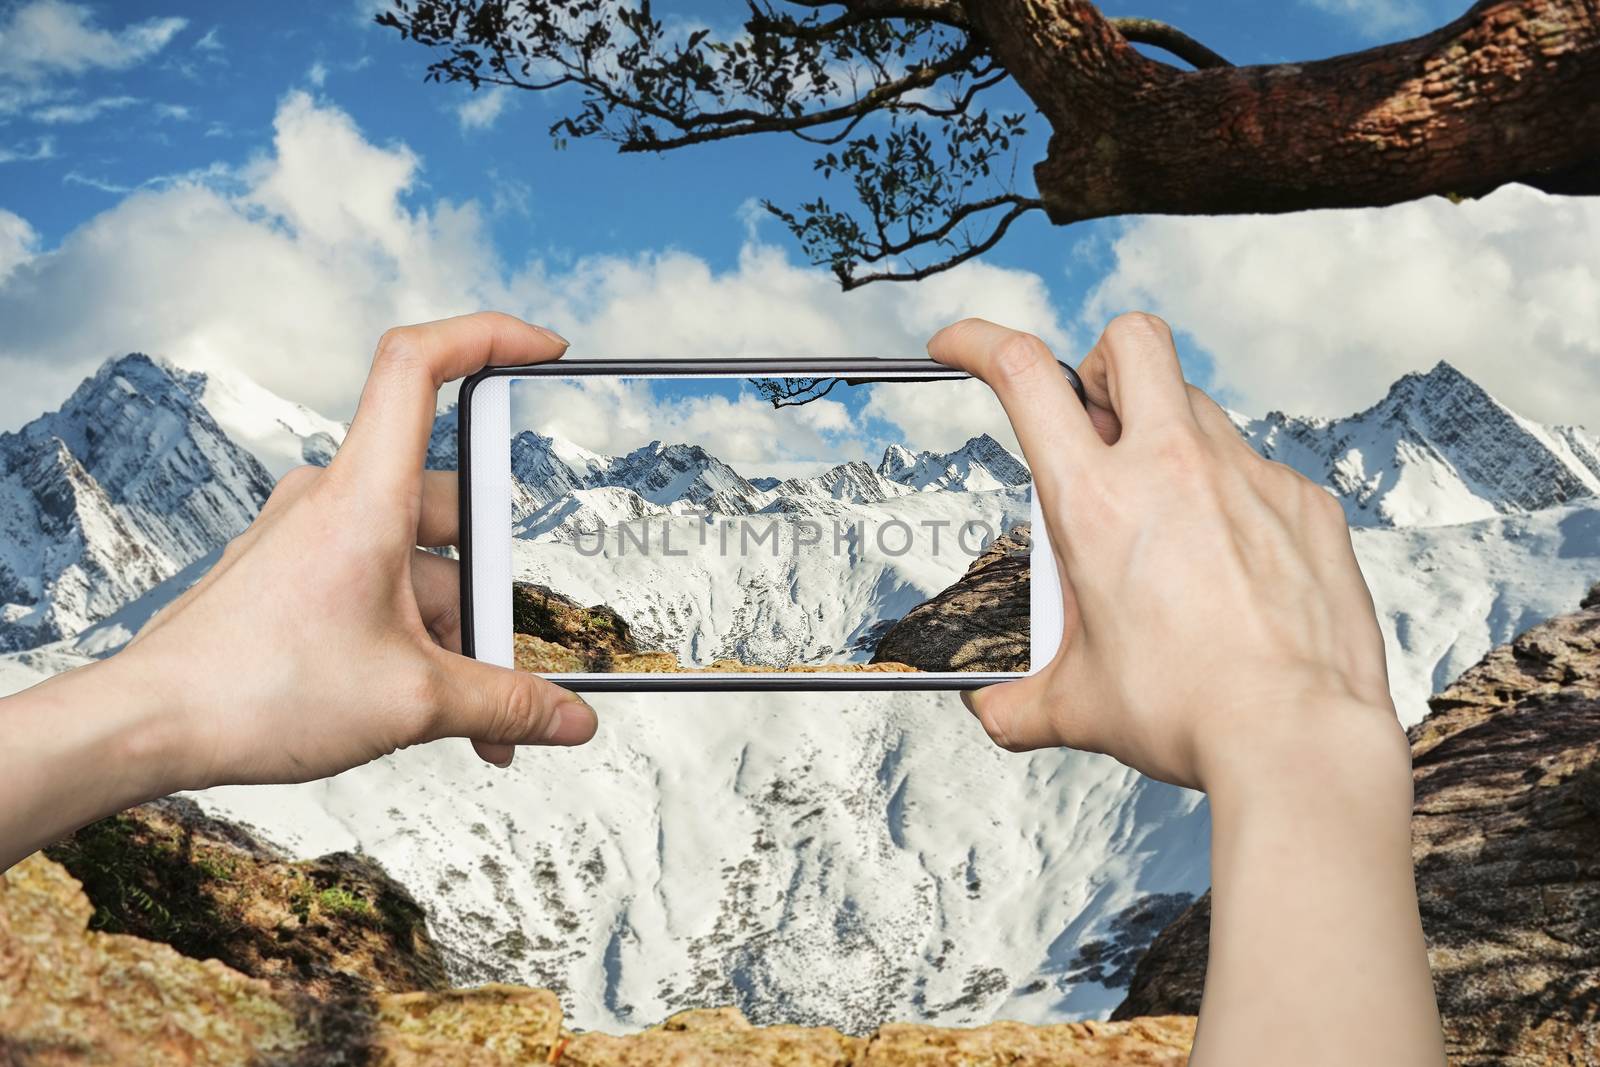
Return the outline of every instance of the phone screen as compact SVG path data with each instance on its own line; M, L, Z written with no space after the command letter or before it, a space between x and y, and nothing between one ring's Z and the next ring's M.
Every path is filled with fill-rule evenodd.
M512 653L517 668L552 675L955 673L1018 674L1030 670L1032 482L1003 411L987 387L971 379L918 380L774 377L594 376L512 378L509 394Z

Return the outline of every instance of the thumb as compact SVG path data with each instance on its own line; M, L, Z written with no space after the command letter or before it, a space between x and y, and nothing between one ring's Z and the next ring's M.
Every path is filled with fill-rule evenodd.
M481 757L500 766L508 765L516 744L571 746L589 741L598 729L596 713L582 698L538 676L483 663L448 652L440 652L444 665L443 693L433 737L470 737Z
M1061 745L1061 741L1047 711L1045 671L1031 676L960 693L962 701L978 719L991 739L1000 747L1015 753Z

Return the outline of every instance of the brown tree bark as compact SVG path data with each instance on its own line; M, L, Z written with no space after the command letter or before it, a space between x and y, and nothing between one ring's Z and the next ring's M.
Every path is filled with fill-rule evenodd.
M1600 193L1600 0L1483 0L1452 24L1415 39L1312 62L1183 71L1142 56L1088 0L962 0L967 18L1053 126L1046 158L1034 168L1037 185L1051 219L1059 224L1125 213L1224 214L1385 205L1429 195L1481 195L1507 182L1522 181L1554 191Z

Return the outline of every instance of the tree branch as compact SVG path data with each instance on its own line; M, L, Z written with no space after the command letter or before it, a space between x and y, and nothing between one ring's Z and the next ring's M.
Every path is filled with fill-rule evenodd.
M1478 196L1515 181L1578 190L1595 184L1584 162L1600 159L1600 0L1481 0L1455 22L1414 39L1312 62L1183 71L1144 56L1087 0L963 0L975 30L1052 125L1047 157L1034 168L1035 184L1055 224L1126 214L1240 214L1388 205L1431 195Z
M1147 44L1162 49L1187 62L1197 69L1229 67L1234 65L1219 54L1184 32L1168 24L1149 18L1119 17L1108 20L1128 42Z
M903 77L875 86L850 103L803 114L784 116L765 114L747 109L735 109L684 117L679 117L636 101L620 105L648 114L686 132L682 136L622 143L618 149L623 152L660 151L764 132L794 132L861 117L882 109L907 93L932 86L946 76L969 67L982 53L980 47L970 42L944 60L921 65Z
M986 252L999 242L1016 219L1031 210L1043 209L1044 203L1038 199L1016 197L1012 208L1002 216L992 232L980 242L969 244L959 252L940 261L907 271L887 270L858 275L840 276L841 287L847 291L875 281L916 281L946 271Z

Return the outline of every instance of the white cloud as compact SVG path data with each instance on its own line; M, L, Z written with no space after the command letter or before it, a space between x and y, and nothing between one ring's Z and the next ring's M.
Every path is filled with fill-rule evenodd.
M92 68L123 69L136 65L163 49L187 23L182 17L153 18L130 24L117 31L96 26L94 12L89 7L60 0L31 0L12 9L4 23L0 23L0 76L29 81L53 72L76 74Z
M34 121L45 124L79 124L89 122L107 112L125 109L139 103L139 98L125 95L101 97L77 103L59 103L38 109L30 116Z
M32 258L37 249L38 235L26 220L0 207L0 285L18 267Z
M325 86L329 71L326 65L320 60L313 63L307 72L306 79L313 87L320 88Z
M1310 6L1337 16L1348 18L1376 37L1395 31L1421 28L1426 21L1428 13L1418 0L1301 0Z
M46 136L9 146L0 145L0 164L16 162L35 162L55 158L54 138Z
M7 117L19 114L38 106L54 102L68 95L56 90L42 86L9 84L0 83L0 117Z
M64 175L62 180L64 184L77 185L116 195L124 195L133 191L136 187L81 173L77 171L71 171Z
M966 314L977 314L1033 330L1055 344L1066 339L1041 279L1032 274L975 262L912 286L881 284L843 294L828 272L795 265L782 248L747 242L734 269L719 273L695 255L673 251L628 257L592 256L557 271L537 262L514 277L510 284L525 300L545 309L557 329L580 331L586 354L610 356L771 356L866 355L899 357L921 355L926 338L940 327Z
M986 433L1021 457L1022 452L1003 409L991 391L980 382L967 380L875 390L866 408L868 416L881 418L900 428L899 441L914 450L952 451L973 437Z
M548 324L573 339L575 355L626 357L674 355L917 355L933 330L965 314L983 314L1061 340L1064 335L1038 276L975 263L915 286L880 285L845 294L825 272L795 264L780 249L749 242L733 267L721 271L684 252L585 257L560 268L537 260L510 270L496 258L481 206L438 199L413 206L421 161L404 145L379 146L367 141L346 113L294 91L278 107L272 148L239 171L217 168L143 187L18 267L0 288L0 381L0 426L14 426L57 402L106 357L140 349L198 367L235 366L275 391L343 418L351 412L377 336L388 326L493 306Z
M1139 307L1161 314L1200 343L1215 359L1215 382L1235 405L1251 413L1274 407L1295 412L1343 414L1374 401L1396 376L1447 359L1519 413L1538 419L1600 425L1600 200L1554 197L1513 185L1484 199L1455 205L1437 198L1385 208L1226 218L1151 217L1129 224L1112 246L1116 265L1087 303L1083 326L1095 328L1115 312Z
M825 399L802 406L776 409L749 390L737 399L715 394L657 401L643 380L591 379L574 380L540 380L518 383L513 392L514 427L552 434L607 455L622 455L653 441L699 444L746 476L809 474L866 454L866 444L855 433L846 407L837 401Z
M462 131L490 129L513 102L512 94L513 90L505 86L494 86L487 89L476 91L454 109Z
M216 53L225 52L225 47L220 38L219 27L214 26L193 43L193 49L197 51Z

